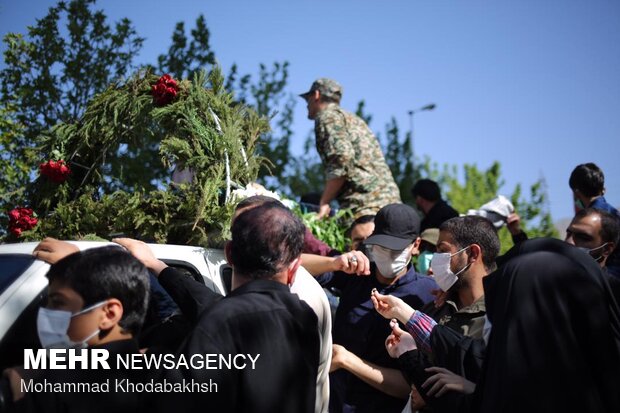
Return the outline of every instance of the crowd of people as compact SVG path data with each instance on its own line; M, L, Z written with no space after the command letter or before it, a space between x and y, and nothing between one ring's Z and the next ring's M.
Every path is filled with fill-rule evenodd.
M43 348L104 348L115 354L172 354L189 358L196 354L259 355L250 369L171 369L91 371L9 369L4 373L11 384L14 411L125 411L310 412L474 412L559 411L620 412L620 267L617 250L620 234L620 213L604 200L604 174L593 162L576 166L569 179L577 210L563 240L541 238L529 240L512 205L501 197L463 216L442 199L438 183L424 178L412 188L416 209L403 203L374 136L362 120L338 106L343 88L331 79L318 79L302 97L307 101L309 118L315 120L317 147L326 166L326 185L319 204L319 216L326 216L334 199L355 213L347 232L351 242L349 251L337 251L317 240L291 211L274 198L256 195L237 204L224 254L233 269L232 292L224 297L157 259L144 242L126 238L112 240L124 248L106 247L83 251L66 242L46 238L35 250L35 257L50 263L48 301L36 320ZM25 392L19 384L24 378L56 382L101 380L106 377L217 385L215 392L190 392L86 394ZM174 317L148 319L148 308L172 301L178 310ZM514 246L502 256L498 228L505 225L511 233ZM338 295L339 303L333 318L324 288Z

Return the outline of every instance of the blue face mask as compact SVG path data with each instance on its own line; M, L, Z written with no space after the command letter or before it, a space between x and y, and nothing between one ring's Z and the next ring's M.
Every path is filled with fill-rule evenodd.
M418 272L427 275L430 268L430 264L433 257L433 252L428 251L424 251L418 256L417 260L417 264L416 264Z

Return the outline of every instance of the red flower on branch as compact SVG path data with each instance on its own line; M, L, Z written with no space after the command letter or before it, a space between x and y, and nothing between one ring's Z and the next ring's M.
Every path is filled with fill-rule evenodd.
M155 85L152 85L152 94L154 98L155 104L159 106L164 106L172 102L177 95L179 88L176 80L171 77L170 75L166 74L159 78Z
M41 175L45 176L53 182L56 183L63 183L68 177L71 171L68 165L66 165L64 160L56 161L51 160L40 164L39 169Z
M19 237L23 231L29 230L33 228L38 224L38 219L34 215L33 209L27 208L19 207L14 209L9 212L9 231L16 236Z

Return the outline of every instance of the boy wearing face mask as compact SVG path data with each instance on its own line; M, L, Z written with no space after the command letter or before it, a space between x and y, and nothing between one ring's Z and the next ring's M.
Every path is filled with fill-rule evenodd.
M47 275L49 282L47 305L39 309L37 320L38 335L43 348L83 349L88 348L106 349L109 353L108 363L112 369L83 370L79 368L62 370L32 370L12 369L7 374L11 381L15 411L35 412L135 412L140 406L140 396L136 393L115 392L115 379L127 379L135 381L140 379L138 370L116 371L116 354L139 353L138 345L134 338L141 328L146 312L149 296L149 274L145 267L128 253L117 247L102 247L74 253L52 265ZM110 379L109 392L22 392L21 376L36 383L104 383Z
M339 271L326 273L316 277L323 287L336 287L342 292L334 323L333 340L335 344L331 371L337 370L330 377L331 386L330 412L400 412L409 395L409 387L398 370L397 365L386 352L384 346L385 338L390 331L389 325L374 311L370 296L373 289L400 297L414 308L420 308L433 300L432 290L438 289L432 278L418 273L409 264L413 256L419 253L420 218L414 209L404 204L390 204L381 209L375 217L375 228L371 236L364 242L373 264L370 276L349 275ZM303 263L310 272L316 274L313 270L304 259Z

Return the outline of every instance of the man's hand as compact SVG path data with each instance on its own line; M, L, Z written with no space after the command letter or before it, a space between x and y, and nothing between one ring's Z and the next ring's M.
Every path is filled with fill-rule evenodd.
M14 368L8 368L3 371L3 376L7 378L10 384L11 393L12 393L14 402L18 401L24 397L24 393L22 390L21 382L22 378L19 372Z
M339 369L344 368L345 364L347 358L350 353L346 348L341 345L333 344L332 347L332 358L329 372L330 373Z
M126 248L134 257L140 261L150 270L154 272L157 277L168 265L157 259L147 244L141 241L129 238L114 238L112 241Z
M417 389L413 384L412 386L411 395L410 393L412 411L416 411L420 410L424 407L426 406L426 402Z
M520 226L520 216L516 213L511 213L507 218L507 228L509 231L513 236L518 234L522 232L522 230Z
M397 358L407 351L414 350L417 348L415 341L411 335L400 328L397 321L394 319L390 321L390 326L392 329L392 333L386 338L385 345L388 354L393 358Z
M430 396L440 397L448 391L451 390L466 394L472 394L475 390L476 384L444 368L438 367L431 367L425 369L426 372L437 373L427 379L421 386L425 389L432 385L426 393Z
M371 293L371 297L375 310L386 319L396 319L405 324L409 321L415 310L401 299L391 295L382 295L374 288Z
M36 258L50 264L54 264L67 256L80 251L78 247L68 242L48 237L42 240L34 249L33 254Z
M329 216L331 209L329 204L322 204L321 206L320 204L319 210L317 214L317 218L320 219L322 219Z
M370 261L362 251L351 251L333 258L334 271L341 271L348 274L365 275L370 275Z

